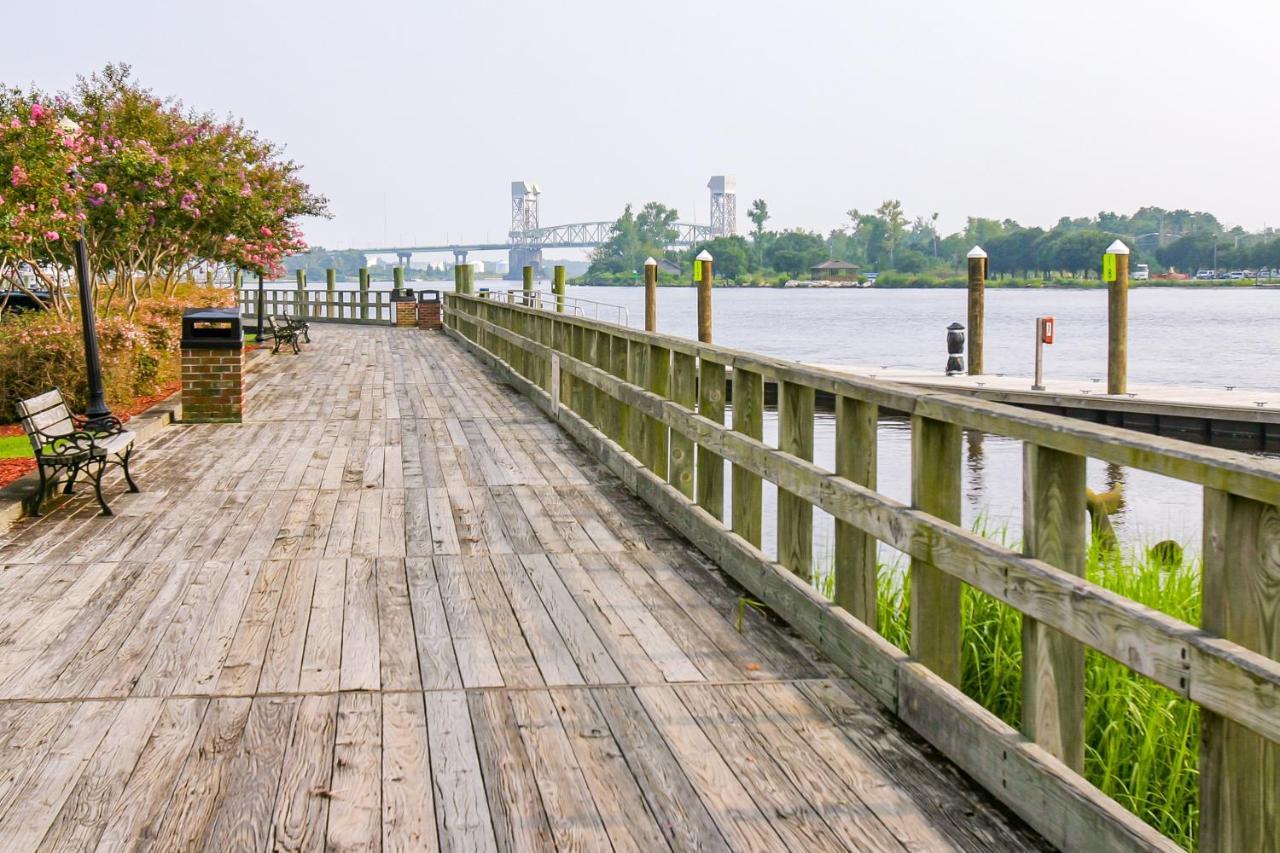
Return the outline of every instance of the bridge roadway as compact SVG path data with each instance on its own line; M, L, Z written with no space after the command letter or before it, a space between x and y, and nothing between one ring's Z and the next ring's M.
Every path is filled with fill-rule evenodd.
M1039 840L779 623L749 608L735 629L740 591L524 400L442 335L383 327L326 326L300 356L255 354L244 425L171 425L144 445L136 461L141 495L110 487L116 517L101 518L83 493L0 537L0 726L0 833L5 849L273 849L988 850L1041 849Z

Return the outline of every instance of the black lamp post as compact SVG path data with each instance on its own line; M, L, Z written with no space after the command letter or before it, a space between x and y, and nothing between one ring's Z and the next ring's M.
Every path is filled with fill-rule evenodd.
M263 317L265 308L264 285L264 279L263 275L260 271L257 276L258 283L256 309L256 340L261 344L264 334Z
M82 227L75 245L75 264L82 320L82 328L88 380L87 428L92 429L112 416L106 404L96 329L94 302L90 284L89 267L86 243Z

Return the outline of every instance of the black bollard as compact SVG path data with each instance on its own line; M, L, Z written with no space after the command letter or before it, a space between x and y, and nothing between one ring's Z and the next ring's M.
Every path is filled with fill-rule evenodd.
M965 345L965 327L957 322L953 322L948 327L946 339L948 352L948 358L945 370L947 377L964 373L963 356Z

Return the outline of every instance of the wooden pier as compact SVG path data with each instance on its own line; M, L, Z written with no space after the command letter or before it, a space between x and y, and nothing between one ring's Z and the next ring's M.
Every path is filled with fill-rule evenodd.
M244 424L172 425L140 448L135 468L142 494L111 494L116 517L99 518L92 497L79 495L0 538L0 719L0 836L5 850L488 850L945 850L1042 849L1048 846L904 726L841 668L778 621L740 603L745 593L550 420L536 404L443 335L388 327L333 325L315 329L304 353L259 359L250 372Z
M1043 390L1034 390L1031 378L1001 374L955 375L915 370L822 364L813 366L830 371L901 384L930 391L967 396L1185 440L1233 449L1280 452L1280 392L1235 387L1182 387L1170 385L1129 383L1124 394L1108 394L1104 376L1087 379L1046 379ZM819 398L819 405L831 410L831 397Z
M1270 460L974 398L785 361L698 342L461 294L445 296L447 332L530 399L668 522L890 710L1058 847L1083 850L1177 849L1173 844L1085 780L1085 649L1101 654L1199 707L1199 843L1203 851L1276 851L1280 844L1280 639L1274 629L1280 596L1280 466ZM1190 626L1084 579L1087 537L1085 469L1089 458L1182 480L1203 487L1202 622ZM961 692L965 585L1021 613L1021 716L1017 730ZM999 435L1023 442L1023 545L1018 551L961 528L963 430ZM877 632L877 541L910 556L910 655ZM908 506L876 491L876 417L883 410L911 417L912 502ZM815 509L835 518L834 602L822 597L809 582L815 552L811 531ZM814 403L820 394L835 401L837 457L832 471L813 463ZM777 554L760 550L764 481L777 487ZM778 387L777 447L761 440L765 387ZM732 426L726 424L725 377L732 372Z

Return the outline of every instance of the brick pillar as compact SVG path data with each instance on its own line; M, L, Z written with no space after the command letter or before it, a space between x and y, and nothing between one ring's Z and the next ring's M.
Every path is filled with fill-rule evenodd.
M417 318L416 303L410 300L394 301L395 311L395 325L398 327L413 327L417 325Z
M425 330L439 330L443 328L442 317L442 302L438 301L421 301L417 303L417 319L419 328Z
M242 421L243 368L243 348L199 348L183 347L181 353L182 404L184 422L207 423L237 423Z

